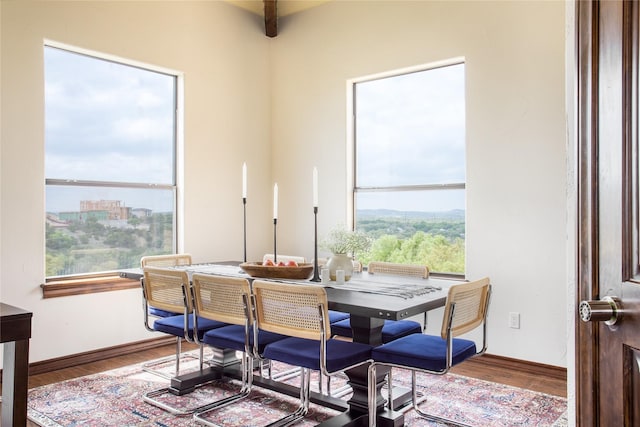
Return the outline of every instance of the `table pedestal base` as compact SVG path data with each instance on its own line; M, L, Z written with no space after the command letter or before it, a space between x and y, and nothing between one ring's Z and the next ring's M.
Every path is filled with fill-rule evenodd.
M221 378L223 374L223 369L240 364L240 359L238 359L234 350L211 347L213 353L210 361L205 362L211 366L190 373L177 376L172 378L169 391L176 395L183 395L194 391L196 387L201 385Z
M236 364L240 362L240 360L237 356L235 350L215 348L216 347L210 347L212 351L212 355L211 359L209 363L213 363L215 365L224 367Z
M368 426L368 365L363 365L346 371L353 394L347 403L350 409L346 415L342 414L337 422L341 422L346 421L345 416L353 419L345 424L333 424L333 417L330 424L320 424L324 427L336 425L357 426ZM386 393L382 393L382 388L386 383L386 378L390 368L385 366L378 366L376 369L376 390L377 426L382 427L400 427L404 425L404 413L389 410L384 408L386 401ZM410 395L406 393L406 389L399 389L394 386L394 401L399 402L406 402Z

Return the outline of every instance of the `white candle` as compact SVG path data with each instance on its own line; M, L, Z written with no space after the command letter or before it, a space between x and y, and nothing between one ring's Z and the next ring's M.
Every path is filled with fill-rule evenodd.
M315 166L313 169L313 207L318 207L318 178L317 169Z
M242 174L242 198L246 200L247 194L247 170L246 163L247 162L243 163Z
M278 185L276 182L274 186L273 201L273 218L277 220L278 214Z

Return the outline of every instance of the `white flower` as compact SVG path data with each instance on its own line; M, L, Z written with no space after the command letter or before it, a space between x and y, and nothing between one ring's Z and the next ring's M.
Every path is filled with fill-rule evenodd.
M323 246L334 254L346 254L353 255L368 251L371 245L371 240L364 232L357 230L352 231L342 228L336 228L331 231L323 243Z

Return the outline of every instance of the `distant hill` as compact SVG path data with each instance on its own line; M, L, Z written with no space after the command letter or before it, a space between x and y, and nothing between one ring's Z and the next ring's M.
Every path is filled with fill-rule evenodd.
M459 220L464 221L465 217L465 210L457 209L446 211L429 212L415 211L400 211L388 209L359 209L357 212L357 217L361 219L367 218L368 219L381 218L379 217L390 218L417 219L428 220L440 220L444 219L451 220Z

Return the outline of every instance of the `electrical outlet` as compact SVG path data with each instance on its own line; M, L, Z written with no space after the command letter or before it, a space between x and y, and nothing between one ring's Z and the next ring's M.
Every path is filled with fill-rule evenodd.
M509 326L510 328L519 329L520 327L520 314L516 312L510 312L509 315Z

